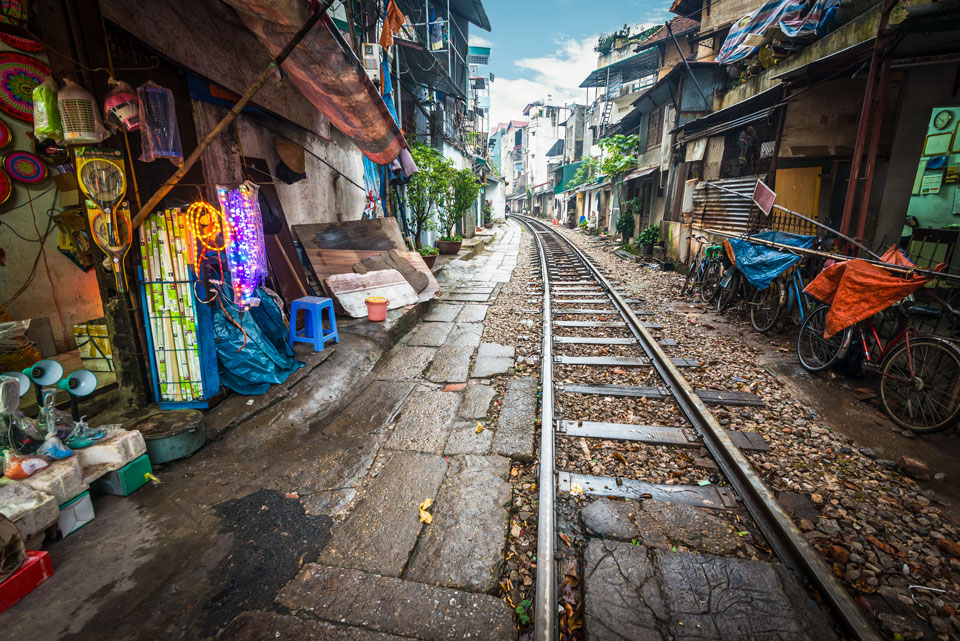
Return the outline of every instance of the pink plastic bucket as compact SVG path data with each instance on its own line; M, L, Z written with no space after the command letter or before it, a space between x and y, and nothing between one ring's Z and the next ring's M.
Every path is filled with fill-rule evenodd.
M365 298L368 312L368 319L373 322L381 322L385 320L389 302L387 298L379 296Z

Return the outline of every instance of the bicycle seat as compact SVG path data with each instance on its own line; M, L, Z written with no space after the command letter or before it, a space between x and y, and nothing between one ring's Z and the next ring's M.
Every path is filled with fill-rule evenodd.
M909 315L928 317L939 317L943 313L939 310L915 304L907 304L899 306L903 313Z

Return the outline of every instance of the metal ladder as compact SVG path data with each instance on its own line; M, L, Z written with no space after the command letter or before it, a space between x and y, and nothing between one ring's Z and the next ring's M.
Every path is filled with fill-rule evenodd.
M619 72L612 76L608 73L604 109L600 127L601 137L606 133L606 129L609 122L614 104L612 97L613 94L618 94L623 84L623 74Z

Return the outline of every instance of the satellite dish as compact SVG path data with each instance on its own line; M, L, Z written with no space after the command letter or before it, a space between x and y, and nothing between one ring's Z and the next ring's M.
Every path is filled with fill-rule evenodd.
M19 396L21 397L30 389L30 379L21 372L11 371L0 374L0 378L11 378L17 380L19 385Z
M39 361L32 366L23 370L23 374L30 378L36 385L40 386L51 385L59 381L63 374L63 368L59 362L49 359L44 359Z
M66 379L60 380L57 384L58 388L67 392L74 396L86 396L92 393L96 388L98 382L94 373L85 369L80 369L70 374Z

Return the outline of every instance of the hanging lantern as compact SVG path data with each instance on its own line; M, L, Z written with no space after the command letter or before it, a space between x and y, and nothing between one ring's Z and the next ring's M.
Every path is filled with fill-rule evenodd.
M121 127L128 132L136 131L140 126L140 108L138 96L126 82L119 81L114 88L107 94L104 104L104 118L112 126Z
M63 130L63 139L65 144L90 144L100 142L106 138L108 134L101 121L96 102L92 95L83 88L67 78L64 87L58 92L58 104Z
M259 189L257 185L248 181L233 189L218 186L218 196L225 222L223 232L229 270L231 275L235 303L243 309L258 305L260 300L255 295L257 287L262 283L267 274L267 262L261 214L259 206Z

